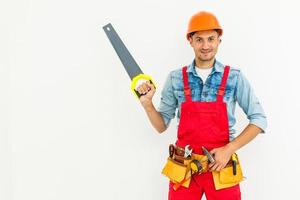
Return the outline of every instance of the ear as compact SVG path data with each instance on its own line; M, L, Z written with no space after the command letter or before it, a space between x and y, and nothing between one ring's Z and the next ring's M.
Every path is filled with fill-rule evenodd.
M219 40L219 43L223 42L222 41L221 37Z
M192 46L192 42L193 40L191 36L188 38L188 39L191 46Z

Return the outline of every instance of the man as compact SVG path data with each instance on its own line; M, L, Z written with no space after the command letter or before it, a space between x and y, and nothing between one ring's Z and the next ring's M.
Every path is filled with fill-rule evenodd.
M223 31L216 17L212 13L202 11L192 16L190 20L186 37L194 51L195 55L195 59L189 66L172 71L168 76L163 89L160 104L157 111L152 102L152 98L155 92L154 86L148 82L141 84L136 90L141 94L140 101L148 116L150 121L156 130L160 133L164 132L169 125L171 119L175 117L175 113L178 108L177 117L179 122L176 146L183 148L189 144L194 153L203 154L201 146L205 147L214 155L215 162L209 164L209 170L205 173L195 176L187 188L181 187L177 190L173 190L174 183L170 181L169 199L173 200L180 199L201 199L204 192L207 199L212 200L220 199L224 200L235 199L241 199L239 184L219 190L215 189L212 172L220 172L228 163L235 152L255 138L260 133L265 131L267 124L264 112L249 83L240 70L228 67L226 67L215 59ZM249 123L238 137L234 138L233 134L235 133L233 127L236 121L234 114L236 102L237 102L249 119Z

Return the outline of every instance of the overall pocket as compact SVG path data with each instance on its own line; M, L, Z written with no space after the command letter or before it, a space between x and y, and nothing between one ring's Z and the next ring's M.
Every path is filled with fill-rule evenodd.
M220 171L220 183L224 184L233 183L238 183L242 181L243 177L243 176L240 164L237 164L236 167L236 174L233 173L233 166L226 167Z
M209 112L201 111L195 112L195 111L194 112L190 112L188 113L189 121L190 125L191 123L191 129L194 130L198 130L200 126L202 130L210 129L209 130L218 122L216 122L217 112L212 112L214 111Z
M188 166L176 161L169 157L166 164L165 165L162 171L162 175L163 174L168 177L171 181L175 182L179 182L183 181L186 175Z
M191 170L189 164L191 161L191 159L186 159L184 160L184 164L179 162L175 160L170 157L169 156L167 162L165 165L161 173L168 177L170 181L176 184L179 184L179 186L183 186L187 188L188 188L191 180Z
M231 187L240 183L243 179L244 178L243 175L241 167L237 154L233 154L232 157L231 162L233 163L235 162L236 164L234 168L234 164L231 164L222 169L220 172L213 172L213 177L216 190Z

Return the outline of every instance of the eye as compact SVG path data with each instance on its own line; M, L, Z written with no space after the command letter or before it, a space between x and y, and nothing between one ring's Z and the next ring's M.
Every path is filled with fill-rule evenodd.
M210 37L208 40L211 42L215 40L215 38L214 37Z

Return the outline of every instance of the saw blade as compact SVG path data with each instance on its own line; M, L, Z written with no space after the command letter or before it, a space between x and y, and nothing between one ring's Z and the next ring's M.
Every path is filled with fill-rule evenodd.
M125 69L131 80L135 77L139 75L139 74L143 74L142 70L140 68L133 57L130 53L125 45L113 27L111 23L107 24L108 25L103 26L103 28L113 47L121 61Z

